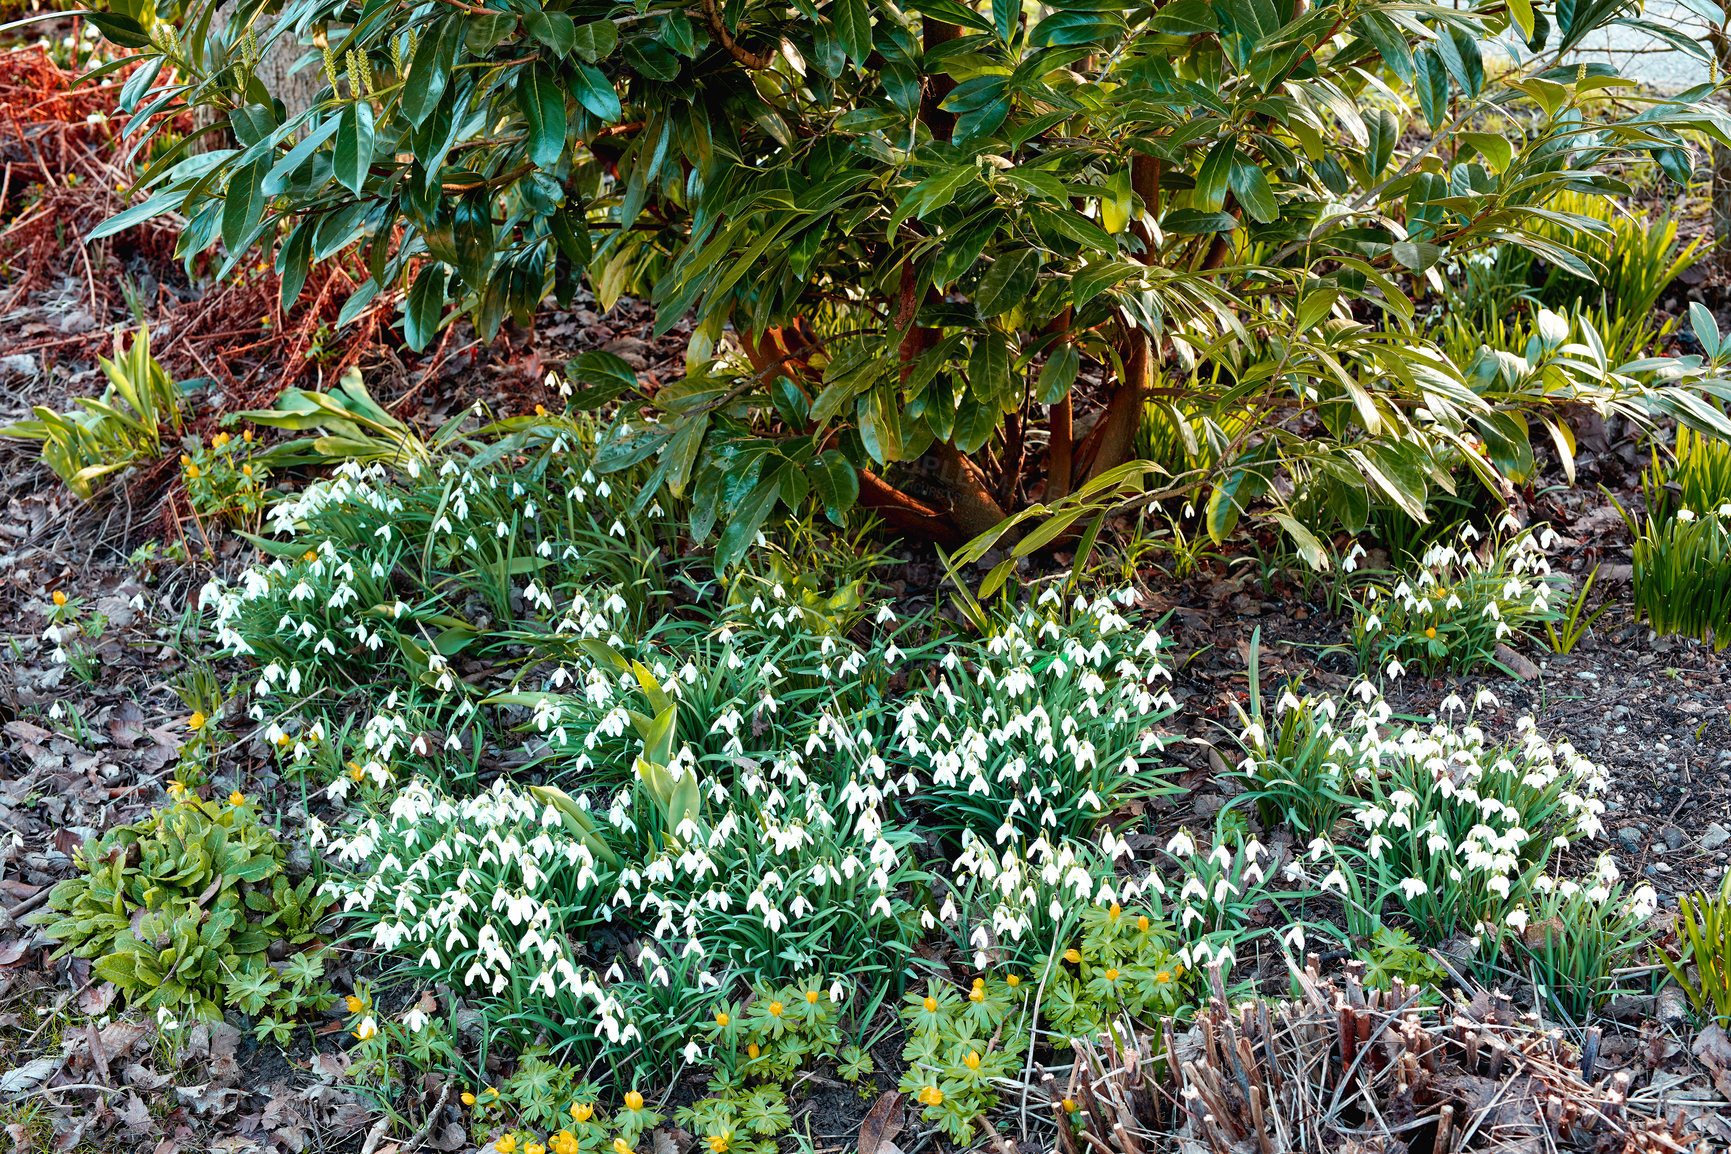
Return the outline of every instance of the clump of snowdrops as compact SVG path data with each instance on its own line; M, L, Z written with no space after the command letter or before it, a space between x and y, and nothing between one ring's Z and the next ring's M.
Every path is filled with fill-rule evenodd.
M1339 893L1352 937L1368 941L1396 916L1428 944L1466 937L1487 979L1499 963L1535 977L1547 994L1576 1012L1604 995L1614 971L1640 943L1632 929L1652 912L1657 898L1649 885L1624 894L1609 858L1603 856L1587 878L1559 877L1561 857L1575 842L1603 837L1605 772L1566 741L1550 742L1528 716L1517 720L1512 741L1494 742L1474 720L1475 710L1499 706L1494 694L1480 689L1471 705L1454 694L1443 700L1437 721L1397 726L1392 709L1368 683L1359 683L1353 701L1282 694L1275 716L1307 715L1340 770L1315 786L1346 811L1346 824L1312 838L1306 853L1286 867L1290 879ZM1240 739L1248 750L1267 750L1269 738L1254 722Z
M1439 542L1429 546L1413 570L1398 574L1392 585L1372 581L1353 605L1352 643L1361 673L1398 677L1409 668L1430 677L1444 672L1465 673L1494 662L1498 643L1526 638L1535 627L1558 616L1548 603L1553 591L1546 579L1550 571L1545 551L1554 534L1547 526L1538 533L1517 527L1506 517L1495 536L1487 540L1470 524L1461 526L1456 543Z

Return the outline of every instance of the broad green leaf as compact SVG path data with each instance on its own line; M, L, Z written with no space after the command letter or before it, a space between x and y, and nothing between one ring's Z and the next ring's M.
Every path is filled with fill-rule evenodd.
M1047 358L1037 378L1036 401L1041 404L1051 405L1062 401L1068 394L1078 374L1080 363L1080 353L1074 344L1064 340L1055 348Z
M618 41L618 29L612 20L600 20L576 26L572 33L572 49L584 60L593 64L611 54Z
M1422 112L1428 125L1433 130L1440 128L1448 116L1448 77L1446 67L1434 48L1427 46L1415 52L1415 88Z
M371 102L363 99L352 102L343 109L336 134L333 161L334 174L339 183L357 195L361 192L368 176L374 148L374 111Z
M971 385L956 414L952 444L963 453L975 453L986 444L998 427L1002 415L994 398L989 395L982 398Z
M847 55L857 67L863 67L872 50L872 27L869 12L863 0L837 0L830 11L838 38Z
M262 218L266 199L262 191L262 184L266 169L266 161L260 160L244 166L232 174L226 191L222 219L222 235L224 243L232 254L239 254Z
M518 104L526 123L530 159L543 169L553 169L558 163L565 149L567 126L565 97L553 76L543 65L536 63L519 79L517 92Z
M845 524L847 514L857 502L859 494L859 482L857 470L837 449L827 449L806 466L806 473L812 491L823 505L826 516L837 525Z
M1230 185L1237 199L1252 219L1260 223L1269 224L1279 219L1279 206L1272 189L1261 167L1256 164L1233 160L1230 174Z
M981 319L989 319L999 316L1024 302L1032 290L1039 270L1040 262L1039 254L1031 249L1020 249L999 255L980 279L973 296Z
M616 91L600 71L587 63L577 63L573 69L572 90L581 104L605 123L615 123L622 118L623 112Z
M436 333L443 312L447 271L443 263L428 260L416 277L405 302L405 340L415 352L423 351Z
M556 11L536 10L523 17L524 28L532 37L554 51L561 58L570 54L576 45L576 27L571 17L564 12Z

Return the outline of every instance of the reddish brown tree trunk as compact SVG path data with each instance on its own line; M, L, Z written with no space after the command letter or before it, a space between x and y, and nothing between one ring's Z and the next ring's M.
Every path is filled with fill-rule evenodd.
M1065 496L1070 490L1073 466L1073 443L1072 422L1073 410L1070 395L1066 396L1049 408L1048 426L1049 432L1048 474L1042 501L1048 504Z

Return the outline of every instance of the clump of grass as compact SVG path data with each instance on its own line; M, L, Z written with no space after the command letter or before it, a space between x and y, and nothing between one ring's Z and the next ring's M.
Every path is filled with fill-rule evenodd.
M1632 557L1635 609L1657 632L1711 640L1716 651L1731 645L1731 443L1694 433L1680 428L1672 462L1663 464L1655 450L1651 466L1643 473L1644 518L1640 523L1619 505L1634 538Z

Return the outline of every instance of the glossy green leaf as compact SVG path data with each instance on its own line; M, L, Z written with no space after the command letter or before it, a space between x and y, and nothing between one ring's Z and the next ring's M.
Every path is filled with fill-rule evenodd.
M564 152L567 129L565 97L551 72L541 65L536 63L519 79L517 92L519 108L525 119L530 160L546 170L556 166Z
M405 339L412 350L419 352L426 348L436 333L443 312L447 272L443 264L429 260L421 269L415 279L405 302L404 331Z
M572 49L584 60L592 64L604 59L612 53L618 42L618 26L611 20L601 20L575 26L572 32Z
M360 100L346 105L341 113L335 139L333 162L334 174L339 183L352 192L359 194L366 184L374 149L374 112L370 101Z
M599 70L588 64L578 63L572 71L572 91L582 105L606 123L614 123L622 119L623 111L613 86Z

